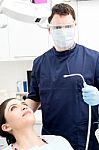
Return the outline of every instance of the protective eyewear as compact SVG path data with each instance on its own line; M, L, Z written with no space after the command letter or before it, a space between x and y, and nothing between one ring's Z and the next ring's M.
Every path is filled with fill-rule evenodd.
M49 24L48 27L54 29L62 29L63 28L68 29L69 28L73 28L74 24L70 24L63 26L54 26L56 25Z

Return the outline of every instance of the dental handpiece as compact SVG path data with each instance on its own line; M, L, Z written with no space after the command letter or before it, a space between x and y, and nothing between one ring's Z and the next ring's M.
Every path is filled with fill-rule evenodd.
M88 150L89 141L90 137L91 123L91 106L89 104L89 113L88 126L87 137L85 150ZM81 77L83 81L83 85L84 87L87 86L87 85L84 78L81 74L70 74L68 75L63 75L64 78L75 76L80 76Z
M67 75L63 75L64 78L75 76L80 76L82 78L84 87L87 85L84 78L81 74L71 74Z

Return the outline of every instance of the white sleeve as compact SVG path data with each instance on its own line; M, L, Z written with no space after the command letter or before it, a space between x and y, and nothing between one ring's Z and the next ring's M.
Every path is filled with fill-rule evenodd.
M69 142L64 138L60 136L58 141L61 146L61 150L73 150L73 149Z
M57 146L61 148L61 150L73 150L72 146L70 144L66 139L61 136L57 136Z
M53 150L57 149L58 150L73 150L72 146L70 144L66 139L61 136L48 135L44 135L43 137L48 143L48 147L46 147L46 150L50 150L49 149Z

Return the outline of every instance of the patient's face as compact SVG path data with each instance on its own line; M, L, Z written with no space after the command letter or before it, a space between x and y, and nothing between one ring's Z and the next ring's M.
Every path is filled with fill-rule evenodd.
M27 127L29 125L33 125L35 122L35 118L33 112L29 106L24 102L26 101L21 101L17 99L12 99L14 100L9 101L7 104L5 111L5 118L7 122L12 128L13 129L19 129Z

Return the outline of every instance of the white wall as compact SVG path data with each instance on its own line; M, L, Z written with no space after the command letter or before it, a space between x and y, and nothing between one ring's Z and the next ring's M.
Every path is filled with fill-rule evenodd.
M99 51L99 37L98 39L99 35L99 0L92 0L90 1L79 1L78 4L78 20L77 25L78 23L78 29L79 39L78 39L80 44L82 44L92 49Z
M12 56L18 57L23 56L36 56L40 55L45 52L48 48L48 38L49 32L48 34L48 29L43 29L37 25L36 24L32 24L26 23L13 19L9 18L8 21L9 38L9 42L10 54Z

